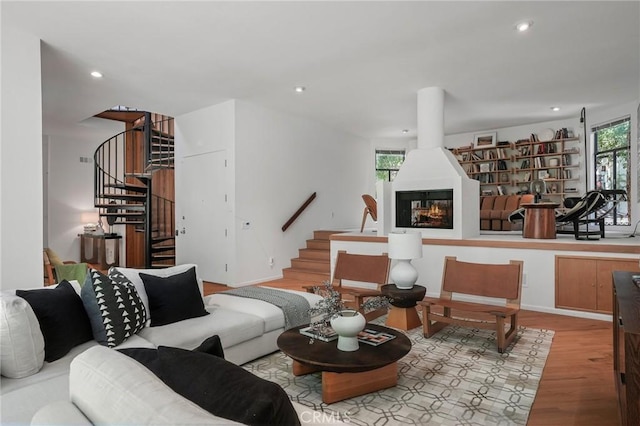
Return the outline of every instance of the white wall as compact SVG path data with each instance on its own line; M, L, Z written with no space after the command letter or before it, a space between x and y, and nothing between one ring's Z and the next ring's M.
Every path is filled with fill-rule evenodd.
M368 191L367 178L371 171L368 141L339 132L310 120L282 113L245 102L238 102L236 129L236 213L234 227L237 234L237 253L236 278L239 285L281 276L281 270L290 266L290 259L298 256L298 248L304 247L306 240L312 238L312 231L320 229L359 229L364 206L361 195ZM282 232L281 227L314 191L317 197L287 231ZM251 229L240 229L243 221L251 222ZM274 257L274 266L269 266L269 257Z
M94 206L94 165L93 158L95 150L102 142L124 130L124 123L108 120L101 120L100 126L94 126L89 135L48 135L46 139L48 155L48 195L47 200L48 220L47 225L48 233L47 244L64 260L80 261L80 239L77 235L83 232L85 213L97 215L97 210ZM92 159L90 163L80 162L80 157L86 157ZM115 227L114 232L122 233L125 227ZM103 220L105 231L109 230L105 219ZM121 255L120 260L124 260L125 256ZM121 245L121 254L125 248Z
M228 161L226 185L228 201L226 215L211 220L226 220L228 233L225 241L201 241L188 235L180 235L177 240L178 262L189 262L183 255L193 250L212 251L212 245L225 244L228 270L226 285L239 286L281 277L283 268L289 267L291 258L297 257L299 248L303 248L314 230L356 228L359 224L364 206L360 196L367 191L367 173L371 173L368 154L369 144L366 140L341 133L309 120L267 109L247 102L230 101L176 117L176 154L178 159L219 150L226 150ZM281 227L314 191L318 197L286 232L282 232ZM176 211L180 212L187 197L182 192L180 160L176 164ZM243 222L249 222L250 226L243 230ZM274 265L268 264L271 257Z
M35 287L43 284L43 265L42 261L43 235L42 132L40 42L38 38L15 29L3 17L1 25L1 106L0 183L1 204L0 209L0 289Z

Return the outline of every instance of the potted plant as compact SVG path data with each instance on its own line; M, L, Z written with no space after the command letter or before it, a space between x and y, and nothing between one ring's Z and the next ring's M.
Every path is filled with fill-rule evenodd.
M354 309L346 307L342 299L342 295L333 287L329 281L325 281L322 286L318 286L314 287L314 292L324 297L316 305L309 310L310 315L313 320L310 326L319 333L325 334L330 333L331 329L338 334L338 342L337 346L339 350L348 351L355 351L359 348L357 337L358 333L363 330L366 324L366 320L362 314ZM388 306L388 298L382 296L368 299L361 305L365 310L376 309ZM313 339L309 343L313 343Z

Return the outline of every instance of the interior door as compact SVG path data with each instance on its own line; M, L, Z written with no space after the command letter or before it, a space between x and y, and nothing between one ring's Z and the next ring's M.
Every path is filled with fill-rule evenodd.
M198 274L203 280L224 284L228 284L226 268L228 251L227 247L228 243L225 230L226 226L227 204L225 198L225 168L226 150L185 157L181 159L178 191L176 195L177 203L177 235L176 242L178 263L194 263L198 265Z

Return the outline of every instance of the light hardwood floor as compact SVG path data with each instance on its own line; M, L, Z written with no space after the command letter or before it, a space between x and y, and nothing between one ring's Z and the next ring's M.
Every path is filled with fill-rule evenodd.
M528 422L528 426L619 426L617 402L613 374L612 327L610 322L586 319L528 311L521 311L520 324L528 327L555 330L553 342ZM313 285L313 283L282 279L263 283L263 285L300 290L303 285ZM206 282L205 290L207 294L223 290L225 286Z

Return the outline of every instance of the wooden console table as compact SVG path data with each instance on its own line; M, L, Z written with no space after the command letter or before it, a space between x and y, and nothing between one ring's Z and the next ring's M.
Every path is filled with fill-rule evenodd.
M637 425L640 418L640 288L632 282L632 275L638 275L638 273L623 271L613 271L613 278L614 283L613 290L613 336L614 366L614 379L618 396L620 421L622 426Z
M520 205L525 209L525 214L523 232L523 238L544 239L556 239L556 233L555 210L559 205L558 203L524 203Z
M119 266L119 254L120 240L122 236L115 234L93 235L95 234L79 234L81 241L81 262L89 263L103 270L107 270L112 266ZM107 250L112 250L112 256L107 256Z

